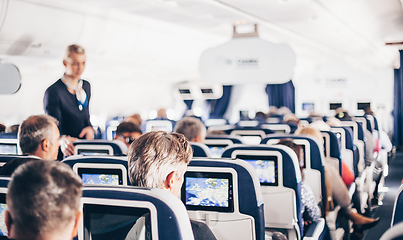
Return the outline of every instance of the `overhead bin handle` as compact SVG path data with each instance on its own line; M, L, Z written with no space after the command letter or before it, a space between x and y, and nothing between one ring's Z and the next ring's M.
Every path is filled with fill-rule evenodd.
M259 37L257 29L257 25L255 22L254 27L254 31L252 32L242 33L238 33L237 30L237 26L240 26L238 25L234 25L233 28L233 38L237 38L252 37Z

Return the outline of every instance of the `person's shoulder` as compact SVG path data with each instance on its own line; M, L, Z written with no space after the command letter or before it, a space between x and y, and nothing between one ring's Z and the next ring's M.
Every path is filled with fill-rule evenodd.
M59 79L47 88L46 92L52 91L60 88L64 85L61 79Z
M84 79L82 79L83 83L83 87L88 86L92 85L90 83L90 82Z
M190 220L195 240L216 240L216 239L210 228L204 223L202 222L191 220Z

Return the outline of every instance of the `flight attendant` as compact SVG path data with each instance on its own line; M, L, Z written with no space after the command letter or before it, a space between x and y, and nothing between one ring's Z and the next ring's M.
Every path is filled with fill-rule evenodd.
M58 120L60 133L66 139L65 144L61 144L63 150L63 147L67 148L68 152L72 151L73 147L71 143L75 138L86 139L94 139L94 131L90 122L89 107L89 103L91 95L91 87L88 81L81 79L81 75L83 72L85 67L86 57L84 49L77 45L71 45L66 48L66 53L63 60L63 64L65 67L65 72L62 77L47 89L45 93L43 102L45 112Z

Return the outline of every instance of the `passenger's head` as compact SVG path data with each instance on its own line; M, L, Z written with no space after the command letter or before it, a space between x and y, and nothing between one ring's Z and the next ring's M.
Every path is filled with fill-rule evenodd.
M194 117L185 117L177 122L174 129L174 132L180 133L184 135L188 140L188 141L195 142L204 143L205 138L206 134L206 128L202 122L202 121Z
M160 118L167 119L167 114L166 109L162 108L158 110L157 113L157 118Z
M12 125L6 128L5 131L7 133L17 133L19 129L20 125L19 124L15 124L13 125Z
M5 132L6 128L6 126L5 125L0 123L0 133Z
M342 121L351 121L352 119L352 118L347 111L343 111L338 113L335 115L335 119L336 118Z
M80 77L83 72L85 67L86 59L85 50L81 47L75 44L74 44L67 47L65 55L63 61L63 65L65 66L67 75L73 78L80 78Z
M136 114L129 116L125 118L125 122L131 122L137 125L137 126L141 126L142 122L142 118L141 118L140 114Z
M260 111L258 111L257 113L256 111L255 118L253 119L258 120L265 120L266 118L266 114L264 112Z
M35 115L29 117L21 124L18 135L19 137L19 143L23 154L35 155L45 160L53 160L57 159L58 151L60 145L58 140L60 135L57 125L58 125L58 121L54 118L48 115Z
M29 162L20 166L13 174L8 186L7 201L6 223L9 237L13 239L70 239L77 235L77 229L80 217L80 199L82 195L82 182L79 176L73 172L69 166L55 161L46 161L39 160Z
M303 149L301 146L294 143L293 139L287 138L283 139L281 139L278 143L278 145L284 145L290 148L296 153L298 159L300 170L303 177L303 173L304 159L304 154Z
M321 142L323 141L323 138L321 132L317 129L310 127L301 127L297 129L294 134L297 135L309 135L313 137L316 141Z
M130 147L128 156L129 160L129 178L132 185L137 186L157 188L166 189L178 197L183 181L184 174L193 154L191 146L183 135L178 133L167 133L163 131L152 131L144 134L133 142Z
M295 114L291 113L287 114L283 116L283 121L287 123L291 123L297 125L299 124L300 120Z
M121 122L117 127L116 131L116 135L115 139L119 140L126 144L127 147L129 147L132 142L136 139L142 135L142 131L141 131L140 127L131 122Z

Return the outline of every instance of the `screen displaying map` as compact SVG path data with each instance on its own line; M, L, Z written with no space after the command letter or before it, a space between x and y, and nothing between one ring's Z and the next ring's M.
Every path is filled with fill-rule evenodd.
M2 143L1 145L0 143L0 154L15 154L19 153L17 151L17 144L6 144Z
M275 161L269 160L246 160L247 162L253 166L258 174L259 180L262 183L276 183L276 166Z
M7 234L7 229L5 223L5 210L9 209L7 208L7 204L1 203L0 206L0 236L7 236L8 232Z
M119 185L119 175L109 174L86 174L84 173L80 176L82 176L83 184L93 184L112 185Z
M186 205L202 206L225 207L229 206L229 179L213 178L208 178L186 177Z

